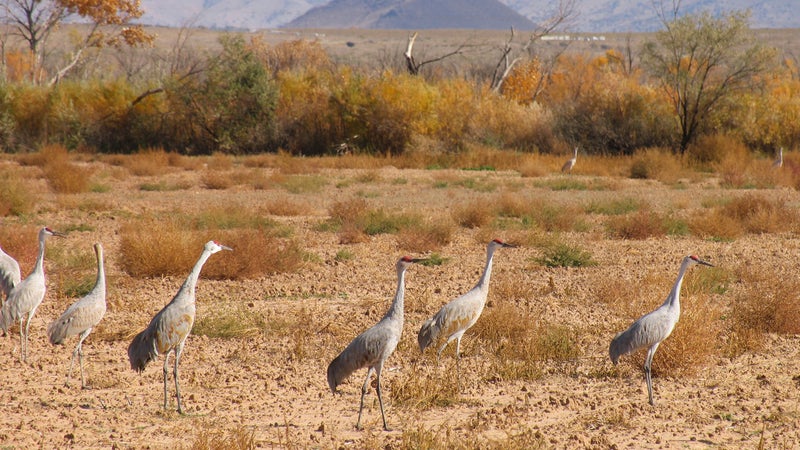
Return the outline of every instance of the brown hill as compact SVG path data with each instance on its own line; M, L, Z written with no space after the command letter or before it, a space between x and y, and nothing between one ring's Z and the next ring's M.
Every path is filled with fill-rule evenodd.
M334 0L327 4L313 8L284 26L288 28L364 28L387 29L506 29L510 27L522 30L534 29L534 23L497 0L438 0L434 1L416 0Z

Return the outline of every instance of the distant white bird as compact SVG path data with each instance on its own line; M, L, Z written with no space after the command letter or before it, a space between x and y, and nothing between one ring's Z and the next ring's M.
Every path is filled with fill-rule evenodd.
M682 262L677 279L672 289L664 302L660 307L636 320L628 329L616 335L610 343L609 354L612 361L615 366L621 356L635 351L642 348L649 347L644 366L648 391L649 403L654 406L652 391L651 371L652 359L660 343L670 335L679 319L680 313L680 290L686 270L692 265L699 264L713 267L713 265L700 259L696 255L685 256Z
M773 162L772 167L778 169L776 168L781 168L783 164L783 148L782 146L779 150L778 154L778 158Z
M82 388L86 389L82 359L82 344L94 328L103 317L106 311L106 288L103 258L103 249L101 243L95 243L94 248L97 261L97 276L94 288L85 296L73 304L57 319L50 324L47 331L50 343L54 345L62 344L66 338L80 334L78 342L72 354L69 371L67 375L66 383L68 387L76 354L78 354Z
M175 383L178 413L183 414L179 384L179 363L185 341L191 330L195 319L195 288L201 269L211 255L220 251L233 249L209 240L205 245L203 252L185 281L173 299L158 313L152 319L147 328L134 337L128 348L128 355L132 369L139 373L143 371L148 363L164 353L165 357L163 369L164 410L168 408L167 381L169 356L171 352L175 353L173 375Z
M7 299L0 311L0 328L6 333L10 325L18 320L20 324L20 360L27 363L28 345L28 339L30 322L45 296L46 289L44 265L45 241L49 236L56 236L63 237L67 235L44 226L38 233L39 245L39 253L33 270L25 279L21 281L10 291Z
M404 318L404 275L407 268L412 264L423 260L404 256L396 264L398 281L396 293L390 308L379 322L356 337L350 343L329 365L327 371L327 381L332 392L336 393L337 386L352 373L364 367L369 368L362 389L358 418L356 428L360 429L365 394L368 388L371 375L375 371L377 379L377 393L382 416L384 429L388 431L382 399L381 386L381 375L384 362L392 354L401 338Z
M7 298L12 288L21 282L21 274L19 265L16 260L6 253L0 247L0 291L2 294L2 298L0 300L5 301Z
M464 332L475 324L482 313L488 294L494 253L498 248L515 247L499 239L495 239L487 245L487 258L483 273L478 282L471 290L446 304L430 319L424 322L418 333L418 343L421 352L441 338L447 338L438 350L437 357L440 357L443 350L451 341L456 340L456 350L457 366L460 355L460 342Z
M574 149L573 157L564 163L564 164L561 169L562 172L566 173L570 172L573 168L575 166L578 154L578 149L577 145Z

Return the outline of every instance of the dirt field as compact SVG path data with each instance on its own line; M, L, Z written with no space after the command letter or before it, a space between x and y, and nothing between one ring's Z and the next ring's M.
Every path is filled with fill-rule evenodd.
M648 294L634 314L649 312L661 303L672 286L682 257L693 252L731 274L749 268L760 269L790 283L798 274L800 241L794 231L745 235L733 240L703 239L692 234L629 240L608 236L604 223L608 218L587 208L625 198L645 202L662 214L688 219L704 212L715 199L752 195L786 199L788 208L798 209L798 196L792 189L730 190L720 188L712 174L671 186L650 180L559 174L556 162L543 177L522 177L516 172L396 169L322 169L310 175L321 181L318 189L291 189L277 183L255 188L247 183L209 190L202 183L203 171L175 169L160 176L135 176L123 167L89 161L96 193L53 194L36 167L23 167L8 159L0 161L2 174L23 170L41 195L34 213L0 218L4 230L45 225L69 231L67 239L49 239L46 263L50 291L32 321L29 362L20 363L17 329L0 341L0 363L5 377L0 393L0 448L200 448L209 441L251 436L256 447L267 448L644 448L798 448L800 441L798 336L770 334L761 350L730 358L717 350L693 371L654 378L656 406L650 406L641 369L644 353L628 356L615 368L607 358L608 342L632 320L616 316L599 298L598 285L648 282ZM122 224L155 212L198 212L213 205L234 204L263 215L263 205L276 200L303 205L303 213L270 217L288 228L309 256L300 270L244 280L199 280L196 327L228 313L256 325L231 337L189 336L179 368L185 415L177 414L171 374L169 379L170 409L163 411L161 358L139 375L130 370L126 350L131 338L172 298L185 277L132 278L121 270L118 257ZM377 322L388 308L397 285L394 264L401 255L426 256L399 248L397 234L377 234L360 243L340 244L340 234L320 227L334 202L357 197L388 211L412 211L427 219L446 220L459 205L496 202L504 195L575 210L583 225L572 230L547 232L493 223L475 228L455 226L450 243L435 251L446 260L441 266L411 266L406 275L405 326L402 341L387 363L383 381L389 432L383 431L374 389L368 393L361 432L354 429L364 369L353 374L334 396L327 388L324 369L353 336ZM531 330L544 323L568 328L577 356L542 364L540 375L515 380L501 374L489 344L468 330L462 342L461 392L446 402L414 401L414 397L454 380L453 345L446 350L438 367L432 351L420 356L415 337L421 323L449 300L475 285L485 261L486 242L496 236L520 245L495 254L492 287L484 318L504 309L532 319ZM90 390L81 390L77 369L68 388L64 382L75 337L61 347L48 344L45 327L75 299L59 296L53 283L64 281L68 268L52 261L68 250L89 255L96 240L106 247L109 310L104 320L83 346ZM588 250L598 265L578 268L547 268L538 263L542 235ZM683 290L685 314L697 299L717 305L722 317L744 290L735 276L727 288L714 293ZM273 173L278 169L234 166L227 171ZM555 189L565 178L590 188ZM157 182L181 187L173 190L142 190ZM33 257L19 260L25 275L32 269ZM655 356L656 366L669 349L668 339ZM703 269L695 266L687 277L687 284ZM93 268L79 275L94 281ZM411 393L411 399L399 399L400 389ZM236 258L223 252L211 258Z

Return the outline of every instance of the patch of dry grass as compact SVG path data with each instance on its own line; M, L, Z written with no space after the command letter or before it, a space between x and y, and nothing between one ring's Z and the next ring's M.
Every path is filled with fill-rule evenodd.
M455 228L452 222L447 218L441 218L437 219L412 221L408 226L401 229L398 235L398 244L401 249L413 252L428 252L438 250L451 242Z
M451 214L454 221L459 225L465 228L479 228L487 225L495 218L496 214L493 208L487 208L486 202L481 200L472 200L474 201L461 203L453 207Z
M191 445L191 450L251 450L257 448L255 440L255 430L244 426L240 426L230 430L220 430L219 427L209 427L201 430Z
M647 208L643 209L631 214L609 217L605 222L607 230L610 236L623 239L645 239L655 237L662 237L666 235L668 231L667 225L663 216Z
M19 216L29 214L35 210L39 201L39 197L31 185L16 174L6 171L0 174L0 216L7 216L12 215Z
M686 175L679 158L667 149L653 148L637 151L633 157L630 168L630 177L641 179L654 179L666 184L673 184Z
M311 204L303 200L297 200L287 197L279 197L267 201L264 207L267 213L277 216L302 216L311 215L313 212L313 208Z

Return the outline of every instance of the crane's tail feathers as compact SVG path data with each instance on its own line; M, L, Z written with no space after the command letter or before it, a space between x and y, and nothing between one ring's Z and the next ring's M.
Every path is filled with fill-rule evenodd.
M10 310L11 305L7 298L6 301L0 309L0 328L3 332L3 335L7 333L9 327L14 321L13 315Z
M67 336L66 335L67 326L69 322L68 320L62 320L62 318L59 318L49 324L47 329L47 333L50 343L54 345L61 344L63 343Z
M343 352L330 363L327 369L327 378L328 384L332 392L336 394L336 388L352 373L363 366L355 359L346 357L345 352Z
M424 322L418 334L418 342L421 353L438 338L439 328L436 324L435 319L429 319Z
M617 334L612 340L609 347L609 354L611 361L615 366L618 362L620 357L634 350L631 344L630 339L626 330Z
M155 345L155 335L148 329L146 329L135 336L128 348L128 352L131 368L137 372L142 372L148 363L158 357L158 352Z

